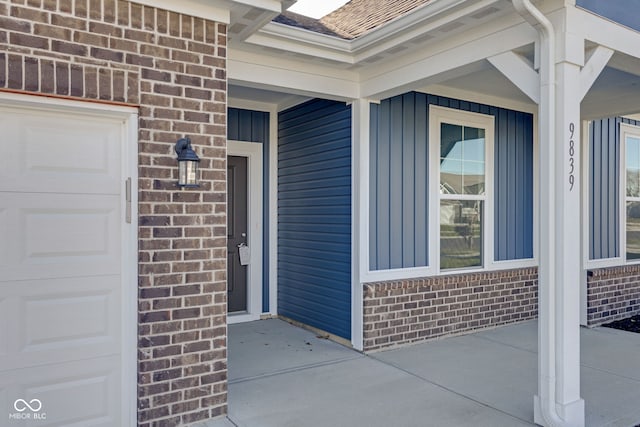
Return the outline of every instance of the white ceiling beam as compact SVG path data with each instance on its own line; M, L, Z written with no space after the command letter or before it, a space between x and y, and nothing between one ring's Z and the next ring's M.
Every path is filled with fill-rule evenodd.
M250 63L235 59L227 59L229 82L238 85L262 89L280 91L293 94L339 100L359 99L359 92L357 82L335 77L298 71L281 67L276 67L263 64Z
M602 46L598 46L580 72L580 88L579 99L583 100L598 77L607 65L614 54L614 50Z
M525 59L513 52L506 52L487 58L490 63L535 103L539 105L540 99L540 80L539 75Z
M430 55L424 56L407 64L399 66L392 70L380 69L380 74L371 77L363 82L361 96L367 98L383 98L420 86L443 83L449 78L455 77L454 70L476 63L482 62L487 58L533 43L537 38L537 33L528 23L521 23L502 31L498 31L489 35L471 40L462 41L457 46L446 49ZM435 78L440 81L429 81ZM437 75L442 75L440 79Z
M619 24L617 24L606 19L585 11L579 8L571 8L569 12L576 15L573 21L577 23L576 30L580 31L582 37L599 45L607 47L614 50L636 58L640 58L640 32L632 30Z

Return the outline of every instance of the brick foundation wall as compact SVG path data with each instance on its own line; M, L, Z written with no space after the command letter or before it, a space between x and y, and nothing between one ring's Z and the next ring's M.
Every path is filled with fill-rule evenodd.
M61 96L84 100L127 103L139 106L139 324L138 421L140 426L187 424L226 413L227 368L226 359L226 25L119 0L0 0L0 89ZM175 140L186 135L192 138L194 148L201 158L201 188L181 191L176 187L177 165L173 148Z
M589 326L594 326L635 315L640 314L640 265L625 266L592 270L587 272L587 318Z
M502 271L463 274L364 284L364 350L369 351L489 327L537 318L537 267Z

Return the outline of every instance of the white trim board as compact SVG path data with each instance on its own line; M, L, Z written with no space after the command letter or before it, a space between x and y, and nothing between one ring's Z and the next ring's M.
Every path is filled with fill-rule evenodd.
M493 183L494 169L493 165L495 136L494 137L495 120L493 116L430 105L429 110L429 172L429 248L429 263L437 274L445 273L449 274L463 272L464 270L453 269L442 272L440 268L440 201L440 161L441 139L440 135L441 123L448 123L485 129L485 194L482 198L484 205L484 214L482 220L482 267L478 267L484 270L493 264L494 244L494 239L486 237L494 235L494 212L493 197L494 187Z
M263 178L263 144L250 142L228 141L227 148L227 156L247 157L248 203L247 207L248 235L248 245L250 249L250 262L248 270L247 287L247 314L231 314L227 316L227 323L230 324L256 320L260 319L262 311L263 243L263 188L262 184Z
M269 139L268 143L269 155L269 183L268 181L269 203L268 209L269 215L269 313L275 317L278 313L278 247L277 243L278 233L278 191L277 187L278 183L278 116L277 107L273 106L269 113Z
M640 260L627 260L627 228L626 207L627 199L629 199L626 194L627 183L626 164L626 160L627 144L626 137L631 136L635 138L640 138L640 127L624 123L620 123L619 139L620 149L620 156L619 163L620 179L619 198L620 196L619 218L620 230L619 228L620 238L619 240L620 244L619 252L621 261L623 265L639 264ZM638 200L635 197L632 201Z

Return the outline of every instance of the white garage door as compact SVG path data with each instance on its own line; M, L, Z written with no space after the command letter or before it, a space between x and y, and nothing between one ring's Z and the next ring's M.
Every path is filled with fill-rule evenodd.
M129 226L125 220L124 178L128 166L123 160L128 157L129 115L86 111L60 102L43 105L4 102L0 97L0 403L0 425L38 425L118 426L128 424L129 417L126 399L135 399L130 390L131 337L135 337L136 326L129 317L132 284L123 254L127 252Z

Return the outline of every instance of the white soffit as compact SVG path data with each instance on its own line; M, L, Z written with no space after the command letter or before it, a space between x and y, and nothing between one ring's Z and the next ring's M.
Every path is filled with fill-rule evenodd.
M422 44L463 31L507 13L513 13L513 8L509 0L438 0L419 7L407 14L381 26L353 40L348 40L282 24L271 22L246 39L246 43L254 45L279 49L285 52L291 52L348 64L371 63L409 49L418 44Z
M230 2L219 0L183 0L179 1L171 0L131 0L132 2L144 5L187 15L210 20L226 24L230 23Z
M144 5L227 24L233 25L239 23L247 26L247 34L254 32L295 2L294 0L170 0L130 0L133 2Z
M289 6L289 1L284 6L280 0L241 0L235 1L231 10L230 24L228 30L228 35L230 42L244 41L248 37L255 33L267 24Z

